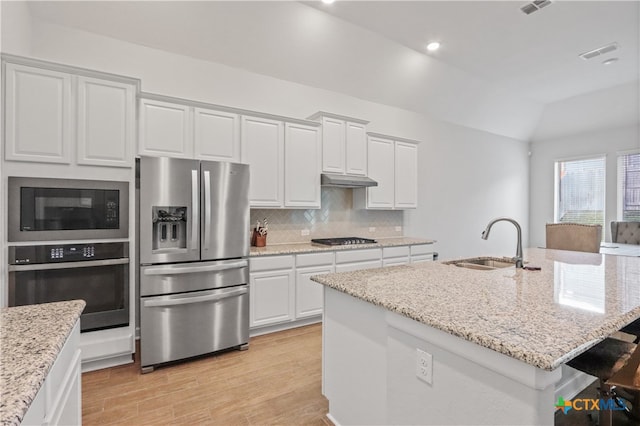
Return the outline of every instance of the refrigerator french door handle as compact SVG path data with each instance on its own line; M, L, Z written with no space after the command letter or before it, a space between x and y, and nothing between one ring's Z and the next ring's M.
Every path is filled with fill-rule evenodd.
M205 218L203 234L203 248L207 251L210 247L211 218L211 186L210 171L205 169L204 174L204 204Z
M181 297L183 298L165 300L161 299L153 300L146 300L142 303L144 307L160 307L182 305L197 303L216 301L245 294L247 293L247 287L221 293L199 296Z
M191 227L191 250L198 250L198 226L199 204L199 175L198 170L191 170L191 180L192 204Z
M221 271L240 268L249 266L247 260L241 260L239 261L213 265L197 266L175 266L167 265L169 266L146 267L143 273L145 275L166 275L187 274L203 272Z

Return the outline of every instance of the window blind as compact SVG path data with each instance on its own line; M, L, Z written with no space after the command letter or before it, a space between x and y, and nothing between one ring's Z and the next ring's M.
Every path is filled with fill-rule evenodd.
M604 231L605 205L605 157L556 162L556 209L555 216L556 222L565 222L587 224L597 224L602 225Z
M640 153L621 155L618 158L618 219L625 221L640 221Z

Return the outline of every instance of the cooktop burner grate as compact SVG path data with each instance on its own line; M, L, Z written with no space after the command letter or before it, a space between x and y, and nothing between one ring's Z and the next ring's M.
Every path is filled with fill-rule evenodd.
M376 243L376 240L358 237L341 237L337 238L313 239L310 241L315 244L331 246L340 245L346 245L367 244Z

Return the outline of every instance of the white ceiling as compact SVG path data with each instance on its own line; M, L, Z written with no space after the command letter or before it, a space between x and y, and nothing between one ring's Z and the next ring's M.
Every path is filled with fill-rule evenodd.
M150 47L219 63L286 80L343 93L360 98L423 113L442 119L525 140L529 138L538 122L544 104L639 80L640 1L582 1L560 0L528 17L519 10L524 1L337 1L330 6L319 2L247 1L29 1L29 10L34 18ZM578 58L578 54L614 41L620 44L620 50L589 61ZM442 43L441 51L427 55L423 47L434 38ZM615 56L621 59L615 64L603 67L602 60Z
M637 80L639 75L640 3L636 1L576 1L558 0L531 15L524 14L520 9L527 1L338 1L330 6L317 2L307 3L335 16L375 32L417 51L426 53L425 46L430 41L441 41L441 49L430 55L528 98L547 103ZM618 42L621 49L588 61L581 60L578 55L612 42ZM619 62L603 67L602 60L618 56Z

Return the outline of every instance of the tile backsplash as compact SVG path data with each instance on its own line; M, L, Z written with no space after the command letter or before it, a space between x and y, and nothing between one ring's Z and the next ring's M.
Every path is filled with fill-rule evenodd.
M269 230L267 240L267 245L276 244L306 242L313 238L343 237L352 236L371 238L393 237L402 236L403 216L403 211L385 211L358 209L353 209L352 189L323 187L321 191L321 208L312 210L296 209L251 209L251 224L253 228L258 220L263 221L266 217ZM302 235L302 230L309 230L309 235ZM369 229L375 227L375 232Z

